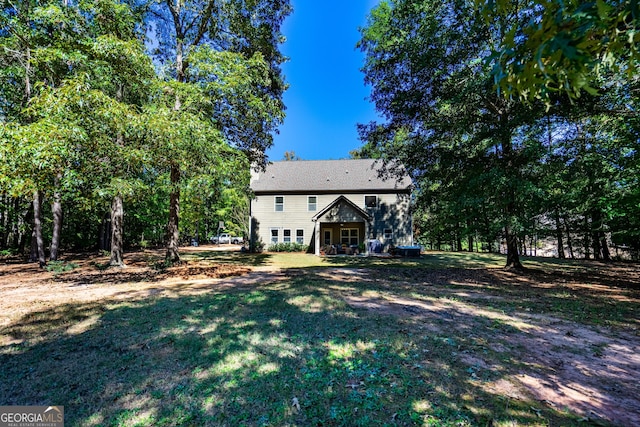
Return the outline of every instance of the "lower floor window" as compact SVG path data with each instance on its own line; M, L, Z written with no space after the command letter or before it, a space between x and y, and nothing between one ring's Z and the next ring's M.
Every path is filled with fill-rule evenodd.
M304 230L302 229L297 229L296 232L296 243L301 244L305 243L304 242Z
M290 243L291 241L291 231L290 229L287 229L283 230L283 242L286 243Z
M341 238L340 242L341 244L345 244L350 246L359 244L359 231L356 227L356 229L341 229Z
M385 228L384 231L384 237L387 241L388 240L393 238L393 233L392 229L388 228Z
M278 243L279 239L279 230L277 229L271 229L271 243L276 244Z

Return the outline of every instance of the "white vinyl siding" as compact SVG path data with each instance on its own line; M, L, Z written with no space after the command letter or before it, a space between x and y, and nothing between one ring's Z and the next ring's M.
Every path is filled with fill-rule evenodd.
M252 229L257 242L261 241L267 245L283 242L283 231L287 229L291 230L291 242L298 242L298 229L303 231L304 244L309 244L314 240L315 226L320 225L312 221L312 217L322 210L338 198L341 194L316 194L316 212L309 212L309 194L263 195L258 194L251 202L251 214L254 219ZM391 229L393 233L393 244L398 245L412 244L411 234L412 230L410 206L410 198L409 194L379 193L376 196L378 206L374 209L365 207L364 210L370 213L373 217L367 228L366 235L361 230L358 237L360 242L373 237L374 232L381 239L385 229ZM365 198L372 193L354 193L343 195L357 206L363 206ZM327 237L327 244L341 242L340 230L336 229L333 236L319 234L320 245L324 245ZM282 197L284 212L275 211L275 197ZM386 220L390 217L395 219L395 223L391 224ZM385 210L385 215L379 214L378 210ZM272 236L273 229L276 234Z

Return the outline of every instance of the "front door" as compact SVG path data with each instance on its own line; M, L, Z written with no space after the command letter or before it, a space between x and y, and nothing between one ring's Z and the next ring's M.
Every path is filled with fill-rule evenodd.
M331 245L332 243L332 230L330 229L324 229L323 232L323 245Z

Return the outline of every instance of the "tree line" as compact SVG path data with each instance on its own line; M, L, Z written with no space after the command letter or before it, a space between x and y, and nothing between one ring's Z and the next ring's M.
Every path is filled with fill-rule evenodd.
M612 258L610 243L631 250L637 260L640 245L640 169L638 108L640 89L637 70L638 12L635 2L500 0L493 2L458 0L433 1L387 0L372 9L358 47L365 53L363 73L372 90L371 99L384 120L358 125L365 144L356 155L386 158L391 173L394 159L409 170L416 185L416 231L422 242L437 247L446 244L455 250L484 248L497 251L496 240L506 242L507 266L521 268L520 255L539 238L554 239L559 257Z
M285 86L280 66L285 59L279 49L283 38L280 27L291 9L287 0L230 0L170 1L69 0L51 1L15 0L0 3L0 250L31 251L32 260L44 266L47 259L57 260L62 247L81 249L96 247L110 251L110 264L122 266L124 245L166 243L166 262L179 262L180 232L207 238L221 219L241 233L245 224L250 164L263 165L274 132L285 116L282 96Z

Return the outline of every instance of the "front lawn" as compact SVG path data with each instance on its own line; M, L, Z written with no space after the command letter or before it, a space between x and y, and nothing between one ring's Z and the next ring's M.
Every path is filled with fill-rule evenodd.
M636 264L564 263L538 259L528 262L532 268L522 275L500 269L504 258L495 255L435 253L416 260L297 257L293 254L263 254L258 257L203 250L184 254L189 263L176 273L156 270L152 255L139 255L123 272L100 271L100 260L85 259L76 270L55 274L16 264L0 265L0 288L5 296L0 306L0 405L64 405L67 426L156 426L160 425L223 426L332 426L410 425L427 426L537 426L632 425L640 423L638 380L640 274Z

